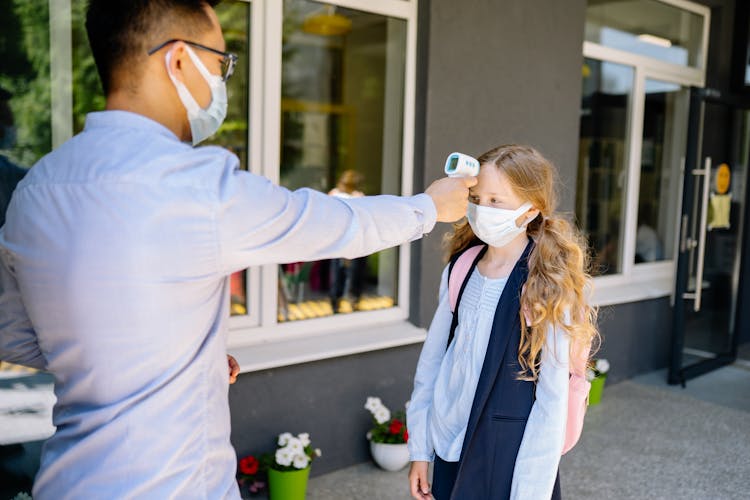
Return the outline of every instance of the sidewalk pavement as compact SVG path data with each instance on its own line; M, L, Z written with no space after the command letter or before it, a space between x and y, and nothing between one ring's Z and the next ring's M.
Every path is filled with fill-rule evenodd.
M605 498L609 500L651 499L712 500L748 499L750 484L750 367L744 361L687 382L687 389L667 385L665 371L655 372L606 388L601 404L589 408L582 437L576 448L562 458L560 467L563 497L570 499ZM310 479L307 500L338 500L357 498L380 500L410 499L405 471L391 473L380 470L369 462Z

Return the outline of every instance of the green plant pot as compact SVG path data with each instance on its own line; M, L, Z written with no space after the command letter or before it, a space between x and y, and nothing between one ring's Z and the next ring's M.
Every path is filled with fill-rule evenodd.
M595 405L600 403L602 398L603 390L607 375L603 374L596 377L591 381L591 385L589 394L589 398L588 402L589 406Z
M279 471L272 469L268 469L269 493L270 500L304 500L306 495L306 491L310 470L310 465L307 468L294 471Z

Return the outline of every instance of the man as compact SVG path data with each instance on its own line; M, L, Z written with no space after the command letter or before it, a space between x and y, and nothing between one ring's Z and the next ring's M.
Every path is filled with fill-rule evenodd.
M107 98L107 111L89 114L84 131L36 164L15 191L0 238L2 294L0 298L0 358L49 370L56 377L55 435L46 442L33 494L35 499L86 498L240 498L234 478L236 458L230 443L226 350L229 274L253 265L363 255L419 238L438 221L452 221L464 215L471 180L445 179L435 182L424 194L405 198L387 196L342 200L309 190L290 192L260 177L238 170L238 158L219 147L193 148L181 141L199 142L217 129L226 112L224 81L233 69L216 16L207 2L198 0L91 0L87 20L88 36Z

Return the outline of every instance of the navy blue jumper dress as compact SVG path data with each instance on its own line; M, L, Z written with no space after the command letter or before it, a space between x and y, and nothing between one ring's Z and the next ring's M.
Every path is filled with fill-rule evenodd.
M436 457L433 477L432 492L436 500L502 500L510 497L515 462L535 397L534 382L517 380L517 375L521 370L518 360L520 337L520 297L523 286L528 276L528 258L533 247L533 241L529 240L527 247L510 274L497 306L487 350L472 406L459 463L447 463ZM477 263L486 251L486 247L477 256L461 288L462 292ZM551 496L553 500L561 499L559 473Z

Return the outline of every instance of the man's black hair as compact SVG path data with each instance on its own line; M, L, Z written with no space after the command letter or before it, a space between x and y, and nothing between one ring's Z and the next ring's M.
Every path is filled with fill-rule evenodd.
M205 32L211 28L211 21L205 11L205 5L215 6L221 0L89 0L86 25L89 42L105 94L117 88L123 82L114 80L118 70L127 71L124 75L136 76L140 68L139 59L145 60L149 49L171 38L187 37Z

